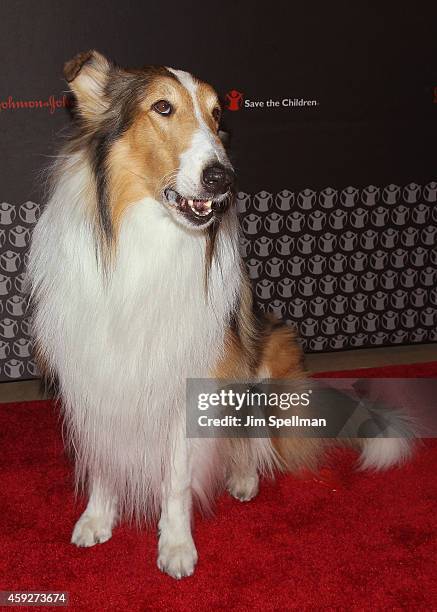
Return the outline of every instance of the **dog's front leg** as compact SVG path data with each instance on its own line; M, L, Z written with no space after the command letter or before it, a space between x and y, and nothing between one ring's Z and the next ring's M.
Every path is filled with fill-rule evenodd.
M191 518L192 504L191 481L191 469L189 451L189 441L185 438L183 433L178 433L170 459L170 463L162 487L162 506L159 526L158 567L171 576L178 579L192 574L197 560L197 553L191 533Z
M113 526L117 518L117 501L115 496L111 494L110 489L97 477L90 475L89 480L90 495L87 507L75 525L72 535L71 542L80 547L89 547L99 543L105 542L111 538Z

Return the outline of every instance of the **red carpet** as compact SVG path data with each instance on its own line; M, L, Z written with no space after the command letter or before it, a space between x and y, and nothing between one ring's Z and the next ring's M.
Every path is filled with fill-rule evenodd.
M352 610L437 610L437 442L427 441L406 467L377 475L352 471L354 455L343 452L335 453L326 472L337 490L318 479L300 479L289 476L281 477L275 482L264 482L259 497L245 505L223 494L217 505L215 516L207 519L196 518L195 535L200 562L194 576L178 582L160 573L156 566L156 534L150 531L139 532L127 526L117 528L110 542L88 549L79 549L69 544L72 527L83 507L83 501L75 503L72 491L71 467L64 455L57 414L49 401L0 405L1 485L0 514L0 590L67 590L70 595L70 609L95 611L185 610ZM437 377L437 362L429 364L362 370L359 374L377 377Z

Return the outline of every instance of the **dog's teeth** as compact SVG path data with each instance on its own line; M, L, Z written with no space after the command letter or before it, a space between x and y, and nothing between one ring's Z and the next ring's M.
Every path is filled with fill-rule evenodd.
M192 211L196 216L201 217L208 216L211 212L212 205L212 201L201 200L195 199L184 199L186 205L189 206Z

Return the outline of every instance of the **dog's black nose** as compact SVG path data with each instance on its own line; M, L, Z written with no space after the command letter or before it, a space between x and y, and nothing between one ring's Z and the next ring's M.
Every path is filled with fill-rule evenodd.
M211 165L205 168L202 173L202 185L211 193L217 194L226 193L232 185L234 181L234 172L229 168L227 168L220 164L214 164L216 165Z

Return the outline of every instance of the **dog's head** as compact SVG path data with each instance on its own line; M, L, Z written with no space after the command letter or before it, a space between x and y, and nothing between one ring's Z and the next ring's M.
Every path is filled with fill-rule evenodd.
M219 126L221 110L217 95L213 88L186 72L165 67L148 66L142 69L121 69L94 50L80 54L65 64L64 74L75 97L79 129L78 140L87 145L96 179L99 212L102 227L106 233L119 222L124 208L146 197L157 199L174 219L191 228L204 229L225 212L232 199L234 184L234 172L219 136Z

